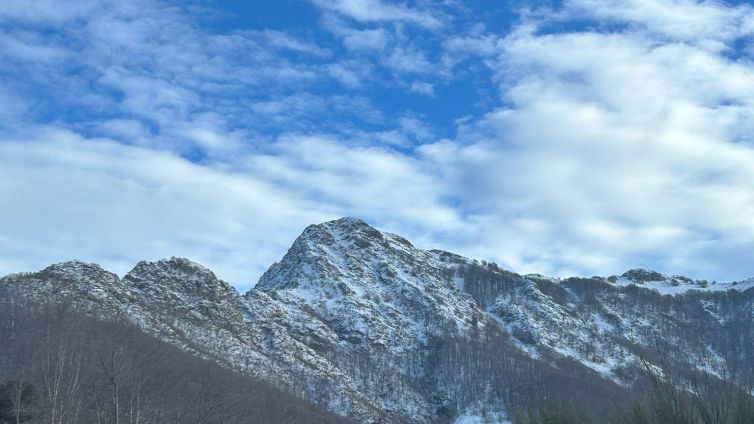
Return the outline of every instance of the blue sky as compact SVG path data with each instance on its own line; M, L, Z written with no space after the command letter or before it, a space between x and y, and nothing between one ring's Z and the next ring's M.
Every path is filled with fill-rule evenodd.
M122 274L139 260L177 255L203 263L241 289L249 288L272 262L279 259L305 225L348 215L360 217L379 228L405 235L421 247L445 249L498 263L512 270L561 276L617 274L635 266L723 281L754 276L754 61L754 8L746 3L679 0L472 1L288 0L273 2L176 1L149 0L115 1L9 0L0 11L0 269L0 273L38 269L50 263L74 258L99 263Z

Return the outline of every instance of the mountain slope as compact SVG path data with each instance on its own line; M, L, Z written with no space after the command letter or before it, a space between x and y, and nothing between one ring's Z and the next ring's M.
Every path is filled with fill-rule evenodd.
M475 326L482 325L485 318L472 299L450 282L457 264L445 262L435 253L416 249L406 240L396 235L380 232L359 220L346 218L336 221L308 227L281 261L273 265L261 278L254 291L274 292L284 301L293 304L305 303L324 319L338 335L341 342L356 346L363 345L397 354L425 343L429 334L436 331L465 333Z
M465 268L465 287L480 305L510 333L519 348L533 356L551 362L560 357L572 358L607 378L629 388L642 373L641 359L660 365L663 361L688 370L701 370L720 374L738 372L743 381L754 377L748 365L754 358L754 290L749 282L714 285L677 276L671 277L644 270L631 270L621 276L582 278L555 279L536 275L525 276L481 266Z

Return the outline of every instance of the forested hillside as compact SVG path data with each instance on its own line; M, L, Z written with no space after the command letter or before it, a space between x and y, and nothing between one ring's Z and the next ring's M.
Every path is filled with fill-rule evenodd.
M352 422L279 390L264 382L244 376L170 345L145 333L130 323L100 320L82 315L67 304L43 304L33 307L22 307L5 296L0 305L0 423L98 424L201 423L207 424L258 423L344 423Z

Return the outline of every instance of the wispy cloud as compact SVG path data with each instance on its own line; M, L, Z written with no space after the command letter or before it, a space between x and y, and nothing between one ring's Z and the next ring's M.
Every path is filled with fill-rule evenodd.
M750 4L733 5L715 1L673 0L675 1L659 0L631 1L621 0L600 1L591 0L568 0L565 10L567 18L577 18L585 16L597 22L630 25L632 31L639 32L645 31L652 35L661 37L661 41L680 41L689 42L701 47L716 49L725 49L731 47L725 44L743 36L754 35L754 9Z
M206 31L189 11L162 2L145 0L138 2L103 4L77 12L62 13L64 7L54 1L48 4L48 18L28 14L12 2L5 19L26 29L6 32L2 36L4 67L0 72L13 80L12 88L18 98L35 97L40 101L25 111L42 121L54 120L71 128L94 136L99 129L108 130L106 135L118 137L112 125L104 125L102 121L125 122L130 122L128 137L136 129L149 132L139 142L185 154L197 151L203 155L220 156L226 153L236 136L251 139L258 130L276 136L281 127L271 128L267 122L294 122L304 108L321 119L338 93L326 87L332 84L358 85L368 72L362 65L345 58L334 58L327 47L294 34L264 29L222 33ZM310 99L322 99L293 109L271 109L263 105L308 93ZM215 142L229 133L235 134L224 142ZM54 36L46 35L50 25L54 27ZM125 142L134 143L132 138L123 138Z
M404 22L414 24L428 29L435 30L442 27L442 21L438 15L437 11L431 3L426 4L425 9L411 8L400 4L396 4L379 0L337 0L333 1L319 0L314 0L314 3L325 9L360 22Z
M434 96L434 86L429 83L421 81L415 81L411 83L410 90L419 93L429 96Z

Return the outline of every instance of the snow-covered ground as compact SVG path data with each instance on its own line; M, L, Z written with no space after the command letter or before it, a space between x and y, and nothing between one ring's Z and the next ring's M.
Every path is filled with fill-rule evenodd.
M631 278L627 278L625 275L621 277L609 282L616 286L624 287L629 285L633 285L647 289L654 290L663 295L675 295L687 293L692 290L706 292L711 292L733 290L743 291L748 289L754 287L754 278L750 278L742 281L725 283L715 282L711 282L703 280L694 280L679 276L670 276L659 274L660 276L653 280L639 281Z

